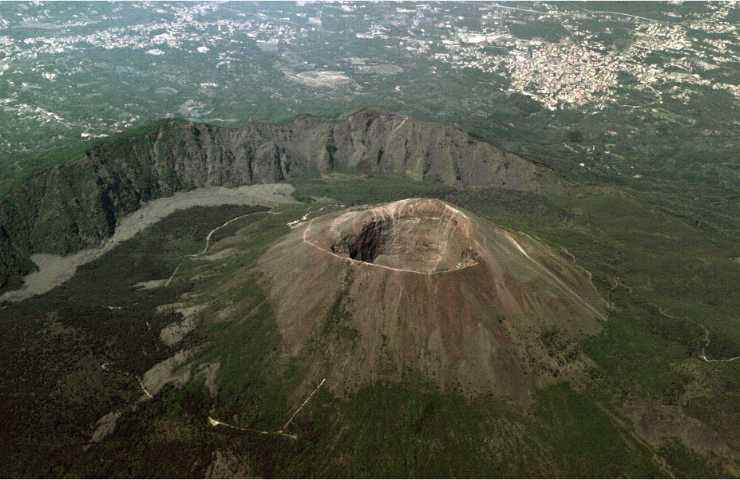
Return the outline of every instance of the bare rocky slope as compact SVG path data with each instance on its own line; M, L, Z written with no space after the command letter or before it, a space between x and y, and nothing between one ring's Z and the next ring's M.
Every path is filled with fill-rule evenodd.
M54 167L26 179L0 201L0 288L12 278L28 272L32 265L28 258L33 253L67 254L98 244L112 234L122 216L138 209L144 202L181 191L207 186L230 186L287 181L297 176L314 175L336 171L381 175L404 175L420 181L440 182L460 188L482 186L529 191L549 191L560 188L560 181L551 171L472 137L458 129L381 111L365 110L332 120L303 115L283 124L249 124L240 128L223 128L179 121L162 122L147 132L129 135L91 147L81 158Z
M319 217L292 232L262 256L257 267L263 274L286 354L310 357L309 365L319 366L329 386L340 393L382 380L398 381L412 371L434 380L443 389L461 389L469 394L488 393L526 402L535 388L566 378L577 378L590 363L575 347L580 339L599 332L606 315L606 304L594 288L587 273L540 242L525 235L509 231L436 199L411 199L370 207L358 207Z

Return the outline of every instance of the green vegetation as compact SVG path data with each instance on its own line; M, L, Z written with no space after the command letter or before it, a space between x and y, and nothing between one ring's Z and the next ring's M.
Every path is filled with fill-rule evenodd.
M555 450L552 467L557 476L570 477L645 477L665 476L665 472L654 462L649 451L626 431L615 423L611 415L586 395L577 393L563 384L540 391L535 410L535 420L538 432L542 437L542 442Z
M92 151L98 149L115 149L128 144L140 141L144 136L161 128L173 125L185 121L178 119L163 119L149 122L139 126L114 135L108 138L102 138L87 142L78 142L67 146L29 153L17 158L14 164L16 168L12 170L0 168L0 199L16 185L21 183L31 176L56 166L77 160Z
M94 220L63 215L80 210L78 184L101 182L98 173L63 168L63 183L50 187L38 173L95 152L105 159L125 151L138 153L149 133L190 120L229 126L250 122L284 122L304 113L334 119L370 105L426 120L448 123L556 172L570 184L557 196L483 188L460 190L437 183L342 173L291 179L303 204L240 220L219 231L212 239L238 251L220 262L185 258L201 249L206 232L228 219L257 209L227 206L180 211L79 270L72 280L46 294L21 303L0 305L0 413L0 476L114 477L189 477L205 475L217 452L233 454L253 476L414 476L711 477L738 476L740 464L740 361L721 362L740 354L740 145L737 94L718 87L738 84L736 31L700 30L701 22L716 23L725 4L563 3L551 11L570 12L554 21L540 4L495 7L464 1L403 13L409 7L383 3L363 5L361 16L340 9L346 5L229 4L189 16L182 5L164 6L158 16L136 5L3 5L0 26L10 32L0 50L0 81L6 92L0 106L0 197L26 189L36 195L17 209L33 213L38 205L50 206L34 234L59 254L94 244L110 233L110 204L94 210ZM333 351L317 340L311 351L293 358L284 354L265 277L254 268L262 254L289 230L286 223L323 204L320 198L332 198L348 206L414 197L438 197L499 225L531 234L589 271L609 310L600 333L574 345L555 327L537 339L552 356L588 358L581 377L541 387L526 403L440 390L416 372L405 373L402 381L367 385L355 393L335 396L323 388L288 429L299 439L208 426L208 415L241 427L274 432L282 425L336 352L353 347L359 333L348 326L348 297L342 289L312 335L330 337ZM549 108L513 83L510 38L544 40L516 52L531 58L547 49L585 45L595 57L617 52L629 63L642 63L672 74L649 82L619 67L605 103ZM201 373L180 389L168 385L151 401L136 403L143 394L137 378L181 348L197 348L196 367L215 366L218 393L213 397ZM207 306L201 315L206 321L175 348L163 345L158 332L183 316L156 307L196 299ZM0 259L17 274L30 270L26 253L14 251L5 227L26 234L28 217L0 221ZM180 44L152 52L140 47L167 29L172 19L192 18L175 29ZM123 410L113 435L85 450L99 417ZM301 83L297 73L337 71L349 80L332 86ZM137 205L161 185L145 172L142 183L153 185L119 201ZM136 283L167 278L181 267L168 288L140 289ZM698 50L663 48L667 37L683 39ZM457 38L477 32L493 35L480 45ZM476 62L493 61L483 69L459 60L473 50ZM370 39L359 37L379 24L387 28ZM737 23L737 9L722 17L725 26ZM88 206L105 193L89 188ZM223 308L231 308L230 321L219 321ZM78 140L125 130L108 138ZM321 27L304 23L318 15ZM343 277L345 291L357 279ZM646 34L648 23L663 33ZM56 39L68 41L61 55ZM516 320L494 316L499 325Z
M592 394L611 409L616 408L627 398L638 398L664 405L684 405L687 413L717 428L725 442L733 444L738 434L737 423L722 420L735 414L737 388L716 379L715 401L703 396L687 403L687 391L704 375L732 376L740 365L735 363L704 364L699 358L705 345L703 327L710 330L712 341L705 353L711 358L727 358L740 353L736 311L740 311L740 294L730 286L740 284L740 270L731 260L737 248L734 239L740 230L736 219L715 211L705 216L698 213L701 207L678 202L669 208L657 207L652 193L608 188L582 188L580 193L553 200L532 194L489 190L454 191L408 182L405 187L378 179L367 178L360 181L331 179L298 184L298 192L328 195L350 204L364 198L382 202L415 195L437 196L508 227L529 232L555 247L563 247L576 256L576 261L593 273L594 282L611 305L609 317L602 333L584 343L585 352L599 367L592 372ZM693 364L691 375L683 366ZM712 228L712 236L707 235L706 228Z
M714 463L688 449L678 439L672 439L659 449L659 454L670 464L675 476L682 478L720 478L724 476L721 469Z
M0 338L0 356L5 367L0 375L0 388L2 392L3 428L0 432L0 444L5 445L0 454L3 473L9 476L83 476L100 462L79 457L92 432L91 426L106 413L131 405L142 394L136 379L156 363L172 355L173 351L159 341L159 331L180 316L171 312L155 313L156 306L174 303L194 285L188 281L181 281L166 289L142 290L133 287L138 282L168 278L185 255L200 251L206 232L233 216L250 212L253 208L225 206L217 208L196 208L175 213L95 261L80 268L74 278L48 293L23 302L0 306L0 324L4 333ZM144 469L148 463L134 463L134 452L149 456L156 454L131 430L123 429L123 440L109 445L115 456L107 456L121 477L137 465ZM160 411L158 406L148 414L132 420L132 429L148 428L148 416ZM132 441L137 446L124 451L119 447ZM105 466L93 476L105 476ZM173 456L169 468L181 457ZM188 404L180 406L188 411Z
M48 312L56 312L59 324L73 326L90 343L93 334L110 347L91 350L92 359L115 357L119 381L114 388L104 379L92 390L98 398L107 390L108 399L82 417L89 425L105 413L136 397L138 387L131 376L172 353L160 347L155 333L171 319L151 315L152 306L175 301L179 292L195 291L215 305L233 305L236 321L213 323L187 337L186 345L207 345L197 364L218 363L218 397L211 401L202 379L180 390L169 387L135 414L125 414L113 435L72 464L57 443L24 450L27 460L42 452L50 459L46 464L31 463L16 472L77 475L186 474L205 471L214 450L239 452L256 474L270 476L653 476L727 473L721 459L700 454L690 446L667 439L660 445L647 444L635 431L622 408L626 399L679 409L716 430L724 441L735 446L740 422L726 421L737 416L737 364L705 364L697 358L704 346L702 325L711 331L713 340L706 354L720 356L713 343L728 351L738 343L732 313L740 300L735 292L722 290L722 284L735 282L737 271L720 267L734 245L722 235L706 237L702 227L652 207L650 195L591 187L553 201L535 194L488 190L457 191L444 186L396 179L336 175L297 181L298 198L329 197L349 205L417 196L439 197L510 228L521 229L575 255L577 262L592 271L595 283L612 307L602 332L578 347L595 362L584 385L555 384L538 392L530 405L518 405L489 397L467 398L456 392L441 392L423 378L408 374L403 383L372 384L347 397L336 397L322 389L289 429L299 440L207 427L208 414L242 427L274 431L285 421L306 390L315 386L295 383L317 364L315 355L286 359L279 354L280 339L270 305L263 292L265 279L252 269L263 252L288 230L285 223L304 214L306 206L284 207L278 215L254 215L236 222L213 237L238 248L239 254L220 264L216 279L182 280L199 277L206 265L197 261L185 262L173 290L134 291L130 282L166 277L185 254L199 250L206 229L245 210L232 207L195 209L176 214L87 267L70 282L40 299L10 307L9 331L20 333L12 317L38 318L27 325L46 325ZM351 346L353 335L342 327L344 311L341 294L320 328ZM11 365L16 365L29 342L12 333L4 351ZM26 446L45 431L44 415L31 426L10 426L8 436L26 427ZM87 399L82 390L51 405L69 410L70 421L81 413L65 402ZM83 299L93 299L100 305L136 304L135 310L105 310ZM548 348L563 349L556 330L541 339ZM723 231L735 232L736 226L719 216L710 220ZM711 390L699 396L687 397L698 381ZM73 346L65 340L41 366ZM44 348L53 338L41 333L34 348ZM68 434L59 441L84 441L85 434ZM90 321L104 311L115 323ZM49 410L32 402L27 412ZM154 460L147 451L171 452ZM42 387L21 386L45 397ZM152 353L140 355L141 345L149 345ZM723 292L723 302L714 302L715 291ZM214 319L219 312L206 310L204 314ZM152 330L140 328L145 317ZM63 294L73 303L59 304ZM60 371L72 367L62 362Z

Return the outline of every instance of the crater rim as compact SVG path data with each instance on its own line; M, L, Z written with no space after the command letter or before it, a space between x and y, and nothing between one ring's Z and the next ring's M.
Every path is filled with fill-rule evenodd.
M478 265L480 260L472 222L466 214L442 200L425 198L411 198L383 204L350 208L329 221L322 223L323 230L315 231L316 224L322 217L315 218L308 222L303 233L304 242L330 255L356 265L424 275L433 275L458 272Z

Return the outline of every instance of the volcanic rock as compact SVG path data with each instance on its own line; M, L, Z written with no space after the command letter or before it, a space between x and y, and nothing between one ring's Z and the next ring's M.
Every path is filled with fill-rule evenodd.
M589 362L576 347L581 339L598 331L605 316L605 304L592 285L587 273L536 239L500 227L439 200L409 199L387 204L352 208L318 217L292 232L259 259L287 356L312 356L311 363L336 391L352 391L366 383L403 379L415 374L431 380L443 388L461 389L471 394L490 393L518 399L527 398L534 387L576 374Z
M419 181L435 182L459 188L479 186L526 191L549 192L561 188L561 181L549 170L473 137L456 128L381 111L365 110L332 120L304 115L280 124L251 123L239 128L226 128L180 121L164 121L140 132L127 132L124 136L93 146L78 157L25 179L0 200L0 288L12 277L27 273L32 265L28 259L32 253L68 254L97 245L113 234L122 217L140 208L145 202L181 191L210 186L237 186L258 183L284 182L296 177L313 176L338 171L362 174L404 176Z

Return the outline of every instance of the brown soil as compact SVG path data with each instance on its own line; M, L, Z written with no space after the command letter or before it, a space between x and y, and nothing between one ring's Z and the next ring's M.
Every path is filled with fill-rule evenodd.
M319 355L324 361L312 361L336 392L350 391L365 383L398 378L410 372L420 373L446 388L460 388L472 394L478 392L494 393L518 399L527 399L532 386L577 374L588 361L574 346L585 335L597 333L604 315L604 303L591 284L587 273L536 240L505 230L437 200L411 199L369 208L356 208L319 217L292 232L263 256L258 267L264 272L287 355ZM557 338L558 349L548 344L549 338ZM565 356L564 351L576 352Z

